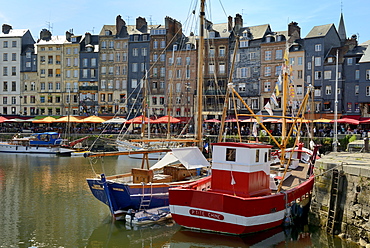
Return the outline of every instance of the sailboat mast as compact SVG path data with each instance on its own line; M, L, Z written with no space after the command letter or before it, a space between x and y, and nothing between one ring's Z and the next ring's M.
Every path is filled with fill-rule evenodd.
M198 139L198 145L200 149L202 146L202 139L203 135L202 128L202 121L203 123L202 116L203 94L203 84L204 50L204 40L205 10L205 0L201 0L200 11L200 24L199 29L200 27L198 54L198 64L197 87L197 114L196 137L197 141Z

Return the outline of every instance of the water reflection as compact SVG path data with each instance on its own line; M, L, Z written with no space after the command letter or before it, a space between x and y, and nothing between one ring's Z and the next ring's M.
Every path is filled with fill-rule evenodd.
M112 220L111 218L105 220L103 224L96 228L92 233L89 239L87 247L94 248L123 247L128 247L132 248L141 247L169 247L169 242L172 236L172 235L181 228L172 221L167 221L149 225L139 226Z

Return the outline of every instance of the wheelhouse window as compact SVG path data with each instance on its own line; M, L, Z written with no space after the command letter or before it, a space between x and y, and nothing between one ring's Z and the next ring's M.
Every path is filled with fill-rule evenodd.
M226 161L231 161L235 162L236 160L236 149L234 148L227 148L226 151Z

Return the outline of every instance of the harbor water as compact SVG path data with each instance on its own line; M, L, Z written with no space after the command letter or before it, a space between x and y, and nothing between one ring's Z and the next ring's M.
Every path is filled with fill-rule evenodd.
M239 237L192 231L182 228L171 221L144 226L137 226L118 221L113 221L110 215L108 207L95 199L90 192L85 179L101 173L109 175L129 172L132 168L141 166L141 160L130 159L126 156L105 157L102 159L78 157L60 157L52 155L0 154L0 247L89 247L93 248L108 247L241 247L359 247L355 244L347 242L328 235L323 231L315 227L303 226L289 229L277 228L265 232Z

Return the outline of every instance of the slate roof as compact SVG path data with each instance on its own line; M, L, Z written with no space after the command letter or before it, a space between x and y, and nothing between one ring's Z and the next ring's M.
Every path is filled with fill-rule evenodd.
M334 24L325 24L327 25L314 26L311 30L307 35L305 38L311 38L322 37L326 36L332 26L334 26Z
M0 32L0 37L23 37L24 35L28 30L29 29L11 29L8 34L3 34L5 33Z

